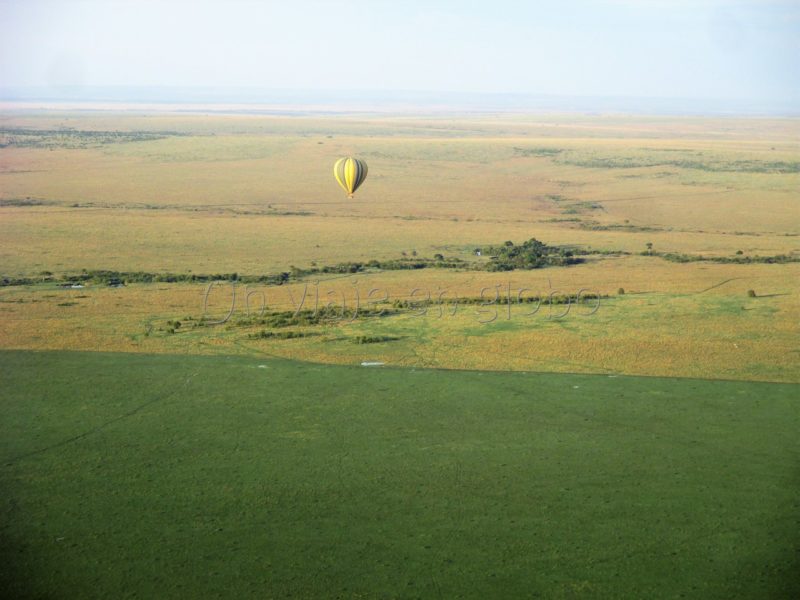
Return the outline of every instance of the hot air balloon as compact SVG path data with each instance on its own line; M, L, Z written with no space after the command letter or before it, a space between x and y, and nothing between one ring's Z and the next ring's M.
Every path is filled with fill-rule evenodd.
M367 164L362 160L351 157L338 159L334 166L334 175L339 185L343 188L351 199L354 193L366 178L368 171Z

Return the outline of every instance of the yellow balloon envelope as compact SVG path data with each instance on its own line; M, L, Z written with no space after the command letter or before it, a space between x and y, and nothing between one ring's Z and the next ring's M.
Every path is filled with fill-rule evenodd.
M351 199L354 193L366 178L368 170L366 163L362 160L351 157L347 157L338 160L334 166L334 175L339 185L343 188Z

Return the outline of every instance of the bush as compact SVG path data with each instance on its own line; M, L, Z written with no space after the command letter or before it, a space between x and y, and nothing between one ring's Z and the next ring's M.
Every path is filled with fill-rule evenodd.
M391 341L395 341L399 339L398 337L390 336L371 336L361 335L353 339L354 343L359 344L364 344L379 343Z
M284 340L308 337L315 337L320 335L319 333L298 331L286 331L276 332L263 330L259 332L248 334L248 339L271 339L271 338Z
M625 293L625 292L624 288L620 287L617 291L617 294L620 295L624 295Z
M757 297L756 292L752 289L751 289L747 291L747 293L748 297L753 298Z

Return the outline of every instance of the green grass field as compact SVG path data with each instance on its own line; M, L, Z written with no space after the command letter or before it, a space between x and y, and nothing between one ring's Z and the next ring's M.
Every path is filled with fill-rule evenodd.
M215 598L439 598L796 598L800 593L798 473L800 414L797 385L679 379L328 366L254 357L193 356L0 351L0 458L2 466L2 596L8 598Z

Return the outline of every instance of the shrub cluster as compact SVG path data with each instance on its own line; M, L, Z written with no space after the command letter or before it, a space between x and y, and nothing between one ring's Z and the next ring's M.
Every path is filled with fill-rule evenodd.
M692 255L676 253L661 253L653 251L642 252L642 255L660 256L660 257L671 262L683 263L694 262L708 262L732 264L749 264L753 263L764 264L783 264L787 263L800 262L800 257L791 255L783 254L768 256L744 256L739 254L729 257L709 257L701 255Z
M510 241L505 242L502 246L491 246L480 250L482 254L489 255L490 261L485 268L489 271L510 271L518 269L533 269L548 266L561 266L582 263L583 259L575 257L575 251L563 247L549 246L534 238L532 238L519 246Z
M379 336L372 336L362 335L354 338L353 342L357 344L363 344L380 343L399 340L399 337L383 335Z
M280 332L262 330L261 332L248 334L248 338L253 339L293 339L317 336L321 334L314 332L292 331L278 331Z

